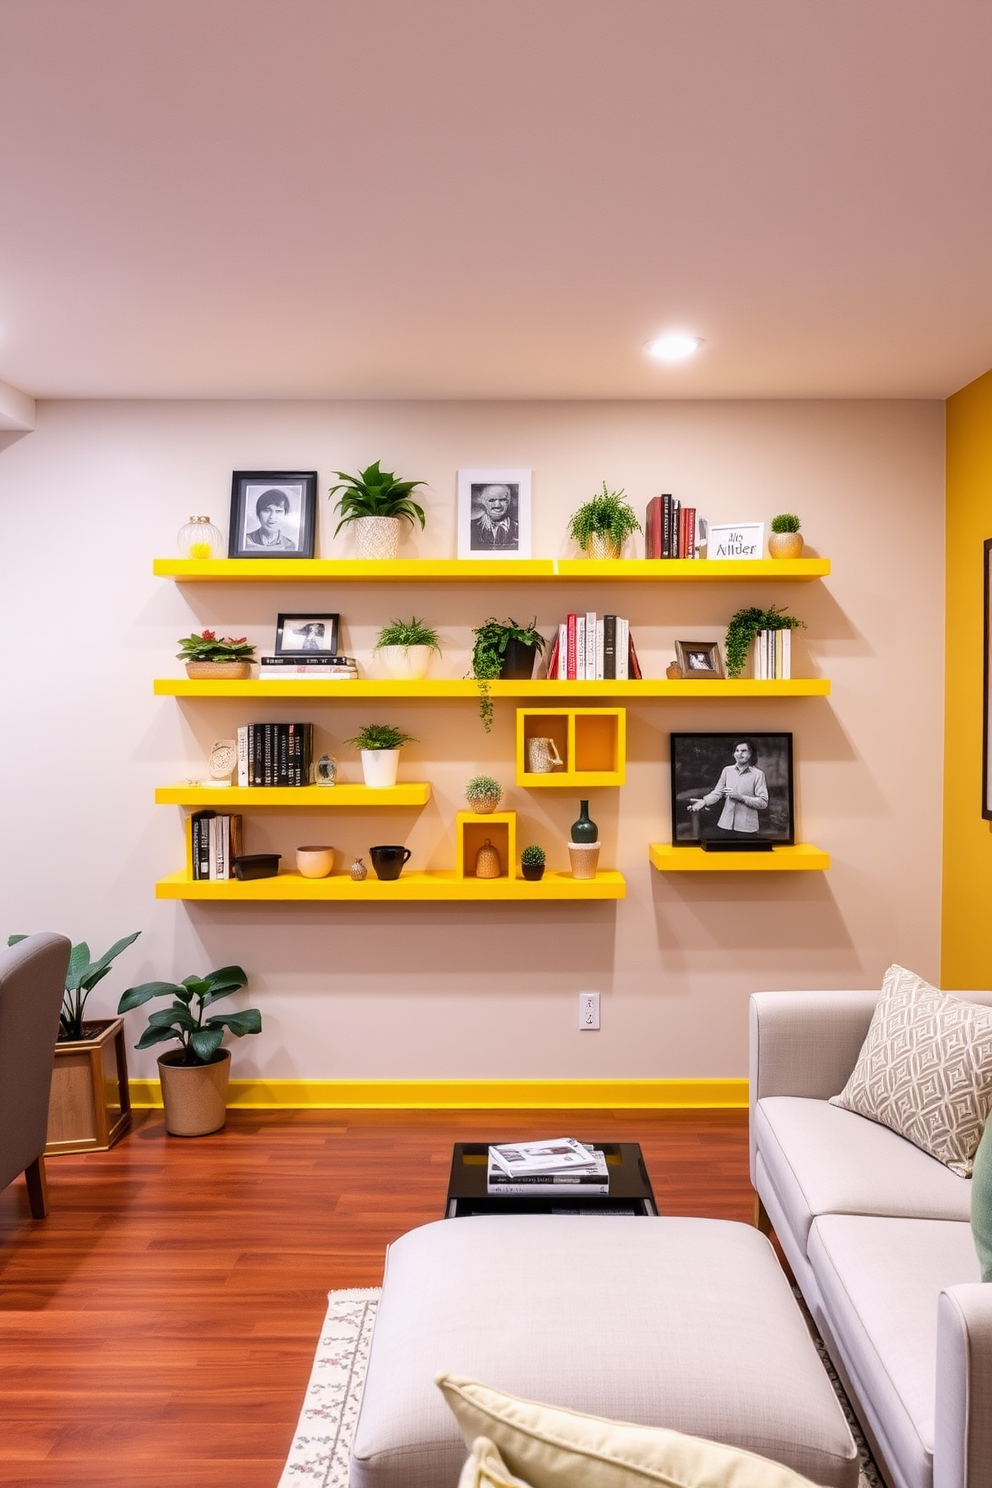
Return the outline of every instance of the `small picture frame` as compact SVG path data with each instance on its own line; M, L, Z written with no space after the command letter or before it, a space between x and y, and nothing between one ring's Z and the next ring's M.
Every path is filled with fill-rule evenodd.
M308 612L303 614L278 614L274 655L281 657L334 656L338 654L339 613L312 613Z
M228 554L230 558L263 559L308 559L314 556L317 472L233 471Z
M718 642L675 641L677 663L681 669L683 678L687 680L723 679L724 671Z
M522 469L488 469L460 469L457 474L457 495L458 557L490 560L525 559L531 557L531 471Z
M742 732L732 733L671 733L671 784L672 840L674 846L753 847L759 845L790 845L794 844L793 734Z

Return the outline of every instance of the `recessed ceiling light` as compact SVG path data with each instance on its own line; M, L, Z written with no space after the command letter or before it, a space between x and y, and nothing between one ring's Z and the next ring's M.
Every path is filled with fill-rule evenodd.
M701 338L682 332L673 331L664 334L647 343L646 349L649 355L659 360L670 362L676 362L684 360L695 354L703 343Z

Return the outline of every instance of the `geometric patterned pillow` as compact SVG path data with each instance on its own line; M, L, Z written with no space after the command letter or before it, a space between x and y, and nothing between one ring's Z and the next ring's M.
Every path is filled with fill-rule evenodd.
M963 1177L971 1176L974 1156L992 1105L992 1009L949 997L900 965L889 966L883 988L855 1067L843 1091L829 1101L889 1127Z

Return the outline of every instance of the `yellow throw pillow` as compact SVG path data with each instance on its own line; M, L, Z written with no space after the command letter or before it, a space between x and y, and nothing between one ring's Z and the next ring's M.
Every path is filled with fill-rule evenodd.
M459 1478L458 1488L531 1488L510 1473L493 1443L485 1437L479 1437L473 1443Z
M515 1397L466 1378L442 1372L434 1377L458 1423L468 1447L482 1437L496 1446L498 1456L510 1471L509 1488L518 1488L514 1478L534 1488L662 1488L812 1488L809 1480L780 1464L742 1450L670 1430L608 1420ZM459 1488L487 1488L487 1478L471 1478ZM504 1484L493 1478L494 1488L504 1488Z

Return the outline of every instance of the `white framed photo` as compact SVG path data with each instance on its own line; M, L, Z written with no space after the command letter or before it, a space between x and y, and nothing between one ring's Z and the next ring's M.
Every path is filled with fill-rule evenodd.
M710 560L758 560L764 557L764 522L753 523L719 524L708 523L706 557Z
M458 558L502 559L527 558L531 557L531 471L519 469L469 469L457 471L457 492Z

